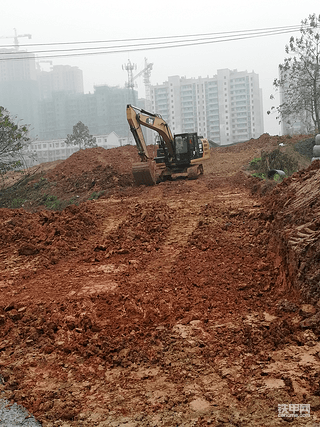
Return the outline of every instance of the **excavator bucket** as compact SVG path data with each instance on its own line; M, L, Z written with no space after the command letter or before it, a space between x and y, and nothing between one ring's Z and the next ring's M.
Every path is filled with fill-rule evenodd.
M197 179L199 175L203 174L203 168L202 164L198 165L194 165L188 168L187 171L187 177L189 180L193 180Z
M157 184L156 183L156 166L155 161L149 160L146 162L134 163L132 169L134 180L137 185L145 185L149 186Z

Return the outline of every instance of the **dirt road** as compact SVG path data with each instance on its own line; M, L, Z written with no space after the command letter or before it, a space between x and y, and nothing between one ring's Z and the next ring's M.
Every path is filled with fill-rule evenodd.
M303 254L306 244L296 228L304 224L296 194L308 183L320 177L320 169L301 173L275 188L266 199L261 198L261 185L247 176L236 163L242 154L234 150L234 157L224 156L227 168L211 170L195 181L176 180L151 187L131 187L59 212L42 211L33 213L17 210L2 209L0 213L2 224L0 257L1 291L0 323L1 327L0 368L5 396L22 404L46 426L246 426L280 426L293 419L293 425L313 426L320 422L320 346L318 335L316 292L307 301L294 276L311 280L309 264ZM313 206L304 209L309 232L305 232L314 255L312 280L316 280L317 226L310 225L319 216L315 193ZM293 223L286 214L288 203L296 207ZM285 408L288 416L280 417Z

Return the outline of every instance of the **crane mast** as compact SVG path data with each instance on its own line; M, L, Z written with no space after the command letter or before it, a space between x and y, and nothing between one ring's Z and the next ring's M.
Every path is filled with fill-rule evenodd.
M30 39L32 38L31 34L22 34L18 35L17 32L17 31L14 27L14 36L0 36L0 38L13 38L14 40L14 47L16 51L19 51L19 38L24 37L28 37L28 39Z

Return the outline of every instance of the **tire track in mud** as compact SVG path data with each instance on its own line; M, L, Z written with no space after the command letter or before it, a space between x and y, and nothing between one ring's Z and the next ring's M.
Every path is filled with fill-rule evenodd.
M259 219L260 208L245 190L223 187L208 191L205 179L194 183L173 183L144 190L125 199L97 200L98 229L83 245L87 250L86 259L76 256L70 261L62 262L55 268L24 283L38 289L46 286L48 292L42 300L38 296L35 304L30 300L30 307L17 307L4 312L3 316L14 323L14 346L2 349L1 366L12 366L10 375L20 388L12 392L17 399L28 389L28 407L38 416L44 418L46 427L55 426L57 417L70 426L155 426L182 425L186 427L211 425L250 426L277 426L284 422L277 418L276 405L291 398L286 382L279 375L289 375L285 366L275 363L282 339L285 345L291 333L290 317L287 324L275 314L275 298L261 288L272 281L265 251L265 221ZM154 245L152 239L145 242L135 238L127 240L126 231L145 226L153 224L147 214L157 213L160 206L171 209L170 217L164 217L163 237ZM319 349L316 345L309 355L293 348L290 361L290 378L301 387L298 398L308 391L308 385L299 383L299 379L315 360ZM119 244L113 254L102 250L98 260L93 245L116 233L121 224L125 227L119 230ZM25 367L31 366L32 375L19 379L16 370L23 352L30 355L24 359ZM295 357L308 358L308 364L300 363L296 377L292 372L297 366ZM38 317L37 329L29 325L28 316ZM121 249L129 242L131 246L127 252ZM281 360L290 355L288 350ZM54 294L54 305L50 300Z

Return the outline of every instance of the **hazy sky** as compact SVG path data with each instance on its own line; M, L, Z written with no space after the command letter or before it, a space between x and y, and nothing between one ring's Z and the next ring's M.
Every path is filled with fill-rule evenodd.
M25 37L18 39L22 49L33 51L58 49L57 46L25 46L30 44L103 41L217 33L300 25L301 21L313 13L320 14L319 0L200 0L193 2L182 0L168 0L145 2L122 0L113 1L99 0L82 1L76 0L2 0L0 20L0 47L13 43L13 36L15 27L19 35L32 34L31 40ZM267 116L266 112L271 106L270 95L273 91L272 81L278 76L278 66L286 56L284 48L291 36L299 36L299 32L289 34L285 34L193 46L155 50L130 51L129 49L118 53L52 58L53 65L65 64L77 66L83 70L85 92L93 91L93 85L105 84L124 87L127 80L127 73L121 66L129 61L137 65L136 74L143 69L145 56L153 66L150 80L152 85L164 83L169 76L176 75L184 76L188 78L212 76L216 74L217 70L225 68L252 71L259 74L263 97L265 132L272 134L280 134L280 129L275 116ZM136 79L139 95L144 96L143 77ZM83 44L58 46L66 49L83 47ZM48 69L49 64L41 63L42 69ZM113 42L108 45L119 45L119 42ZM100 45L86 45L92 47Z

